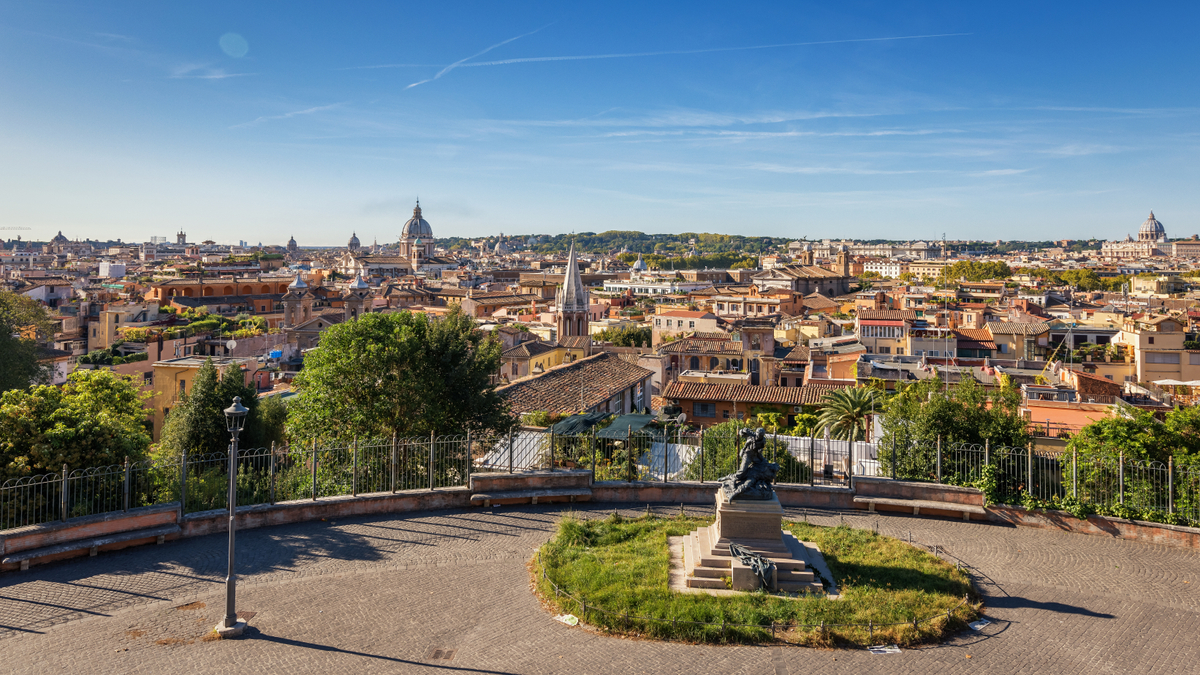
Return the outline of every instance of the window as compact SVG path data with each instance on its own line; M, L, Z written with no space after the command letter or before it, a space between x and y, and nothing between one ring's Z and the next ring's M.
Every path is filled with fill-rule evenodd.
M781 377L780 384L780 386L785 387L789 386L788 385L788 378L786 377Z
M699 357L695 356L691 356L689 362L689 368L693 370L697 370L700 368L700 364Z
M1146 353L1146 363L1163 364L1180 364L1180 355L1177 353Z
M179 394L181 395L186 392L186 381L183 379L179 379Z
M657 319L656 318L655 323L657 326L661 326L662 325L662 321L661 319Z
M1189 365L1200 365L1200 353L1189 353Z
M931 357L938 357L939 355L939 351L937 350L930 350L926 353Z
M689 321L689 328L695 328L695 321Z
M693 416L695 417L716 418L716 408L714 403L693 403Z
M513 376L517 376L519 372L519 366L517 362L513 362L511 370L512 370L512 374Z
M885 347L879 347L879 353L882 354L890 354L891 352L891 348L889 347L883 346Z
M1105 375L1104 377L1109 380L1111 381L1113 378L1113 376L1111 375Z
M1151 345L1155 344L1155 339L1153 336L1149 336L1148 339L1148 344L1152 344Z
M896 354L899 355L904 355L904 348L902 348L898 347L897 349L896 347Z
M725 419L729 419L730 415L728 410L723 410L723 418Z
M710 357L709 366L709 370L717 370L720 364L720 360L716 357Z

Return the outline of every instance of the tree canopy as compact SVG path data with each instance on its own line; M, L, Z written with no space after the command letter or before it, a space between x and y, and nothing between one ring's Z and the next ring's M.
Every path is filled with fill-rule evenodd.
M144 424L148 413L143 403L147 397L131 379L117 376L106 370L83 370L72 373L63 387L43 385L7 391L0 395L0 480L59 471L65 463L73 470L121 463L127 455L132 461L143 460L152 440Z
M864 387L838 389L828 392L822 398L818 420L818 427L829 427L831 437L840 440L861 441L866 439L871 414L882 407L880 392L874 388Z
M234 397L241 397L242 404L249 410L244 428L239 437L239 446L243 448L258 448L283 439L282 412L274 409L282 405L278 400L266 405L258 399L256 389L245 383L241 369L231 368L221 377L212 360L208 359L197 371L191 390L184 395L182 403L171 409L164 424L156 455L177 456L185 450L188 454L218 452L225 452L230 442L224 410L231 405Z
M594 336L595 341L610 342L615 346L622 347L649 347L652 339L652 330L648 327L627 326L620 328L604 330Z
M39 362L38 343L53 334L53 325L45 308L32 298L8 291L0 291L0 392L27 387L32 384L48 384L51 368Z
M909 385L887 401L883 416L884 442L890 444L894 439L901 445L917 445L933 448L940 435L944 448L959 443L983 444L985 439L990 439L991 444L1023 447L1029 440L1025 421L1018 413L1019 391L1010 385L990 392L969 377L949 388L939 379L924 380Z
M1000 261L992 262L981 262L965 260L961 260L942 268L939 280L948 282L967 281L976 282L994 279L1007 279L1012 275L1012 271L1006 263Z
M1166 462L1172 455L1177 463L1200 464L1200 407L1186 406L1167 412L1164 421L1160 422L1150 412L1139 409L1126 410L1124 414L1107 417L1087 425L1070 439L1068 447L1082 456L1116 458L1121 451L1127 459L1150 460Z
M441 319L408 312L366 315L331 327L322 334L320 346L306 354L305 366L292 385L298 393L288 404L288 432L291 439L332 443L356 437L368 438L421 436L435 434L505 432L517 422L491 380L499 370L501 346L495 336L479 331L473 318L456 307Z

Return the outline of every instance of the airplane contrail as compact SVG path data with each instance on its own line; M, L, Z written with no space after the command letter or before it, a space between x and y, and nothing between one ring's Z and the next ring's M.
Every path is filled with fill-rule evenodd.
M456 68L462 66L466 61L481 56L494 49L519 39L536 33L552 24L548 24L533 31L507 39L491 46L477 53L448 65L438 72L433 77L410 84L404 89L409 89L434 80L440 79L442 76Z
M682 55L721 52L769 49L777 48L852 43L920 39L971 35L971 33L950 33L948 34L938 34L849 39L761 45L750 46L643 52L588 55L532 57L516 58L492 61L467 63L471 57L455 63L452 67L471 67L504 65L522 63L623 58L669 55Z

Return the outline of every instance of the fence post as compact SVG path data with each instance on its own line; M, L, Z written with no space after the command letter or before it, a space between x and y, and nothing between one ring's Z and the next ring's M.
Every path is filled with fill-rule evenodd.
M1034 460L1033 449L1033 444L1031 440L1027 445L1027 452L1026 493L1032 495L1033 493L1033 464Z
M631 424L627 429L627 438L626 449L627 457L631 464L636 465L636 459L634 459L632 443L632 439ZM635 479L630 479L631 482Z
M815 485L815 437L809 436L809 449L810 483L810 487Z
M701 426L699 436L699 452L698 452L700 460L700 482L704 484L704 440L705 428Z
M130 479L131 473L130 468L129 457L126 455L124 462L123 498L123 511L128 512L130 505Z
M1122 449L1119 453L1118 479L1119 481L1119 503L1123 505L1124 503L1124 472L1123 451Z
M394 495L396 491L397 471L398 448L397 447L397 435L394 431L391 446L391 461L390 484L391 491Z
M552 424L550 427L549 450L549 471L554 472L554 451L555 439L554 428Z
M357 435L355 435L353 439L352 452L352 496L357 496L358 490L358 448Z
M316 500L318 495L317 476L317 445L315 436L312 441L312 464L311 469L312 485L311 489L312 493L312 500Z
M852 440L849 445L849 453L848 455L849 461L847 479L851 492L854 488L854 455L855 441Z
M663 468L663 483L667 482L667 478L669 470L668 459L669 461L669 429L665 435L664 433Z
M590 440L592 460L591 464L592 476L593 483L595 480L597 464L597 454L596 431L595 426L592 426L590 430Z
M516 432L514 431L509 434L508 470L509 474L513 473L513 462L514 448Z
M182 527L183 518L186 512L187 455L187 451L185 448L181 453L180 497L179 515L178 522Z
M942 466L942 438L940 434L937 436L936 449L936 463L937 479L939 483L941 482L943 477Z
M1077 462L1077 450L1073 448L1072 453L1072 494L1073 498L1078 499L1078 485Z
M984 458L984 466L990 465L990 439L985 439Z
M470 486L470 478L473 461L472 442L471 432L468 430L466 437L466 455L465 459L466 461L465 474L467 478L467 485Z
M67 520L68 508L68 466L64 463L62 471L61 488L61 520L65 522Z
M272 441L270 451L269 465L270 481L270 486L269 503L273 505L276 499L276 445L274 441Z
M894 429L892 439L891 466L891 475L892 481L896 479L897 464L896 449L896 433Z
M1173 456L1168 456L1168 489L1167 506L1169 514L1173 514L1174 510L1173 496L1174 490L1173 461Z
M430 448L428 472L428 486L430 491L434 490L435 484L435 474L434 470L435 456L435 432L431 430L430 441Z

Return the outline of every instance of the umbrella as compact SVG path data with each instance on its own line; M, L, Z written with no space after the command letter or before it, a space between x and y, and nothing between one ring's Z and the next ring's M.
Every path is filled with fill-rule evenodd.
M1165 379L1163 380L1154 381L1154 384L1161 386L1181 386L1187 384L1184 382L1172 379Z

